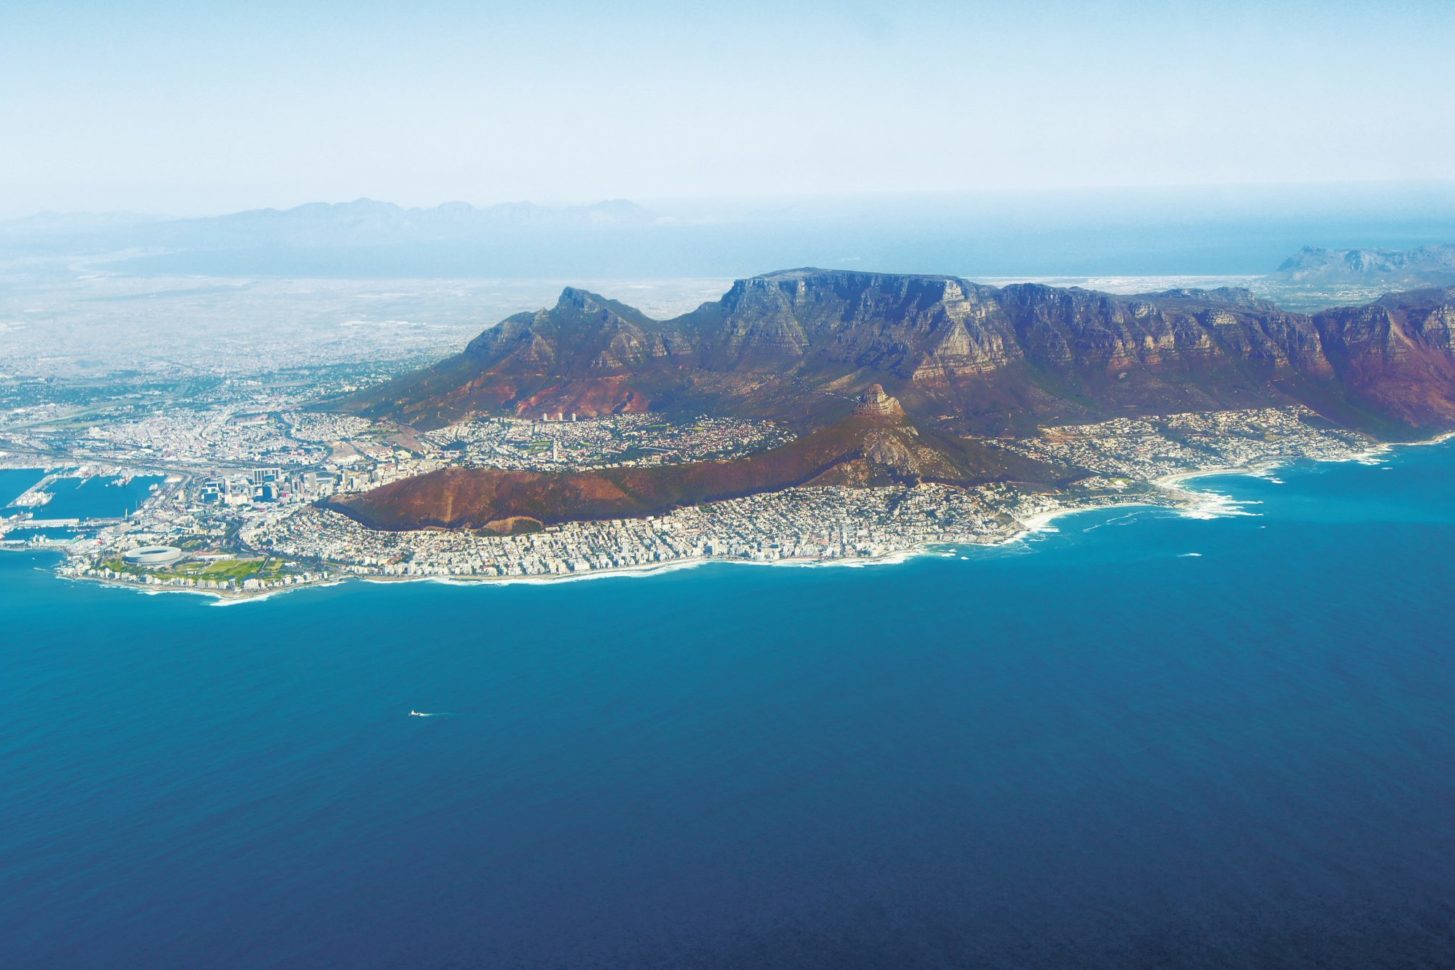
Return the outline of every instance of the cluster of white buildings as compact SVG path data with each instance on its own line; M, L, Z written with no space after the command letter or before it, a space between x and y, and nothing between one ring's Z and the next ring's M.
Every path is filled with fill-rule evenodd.
M1129 480L1151 481L1178 472L1209 468L1233 468L1295 459L1338 460L1369 449L1371 441L1358 433L1309 424L1314 414L1300 407L1187 413L1154 418L1124 418L1093 424L1046 428L1038 437L1007 442L1003 446L1044 461L1051 461Z
M387 532L369 529L340 514L312 507L269 515L249 523L241 536L252 548L281 556L332 563L354 572L386 576L547 577L711 559L759 562L880 558L935 544L988 542L1005 538L1021 530L1021 519L1055 507L1051 497L1000 486L967 489L924 485L911 488L799 488L683 509L654 517L564 524L537 533L509 536L430 530Z
M258 411L253 407L223 406L203 409L178 409L120 422L94 425L68 444L75 455L121 456L132 463L153 462L166 465L236 465L254 463L308 467L324 459L328 452L323 446L306 444L291 436L289 426L275 413Z
M776 447L791 441L793 436L784 426L772 422L730 418L700 418L694 421L675 422L656 414L626 414L577 420L570 414L562 421L537 421L509 418L476 418L422 434L420 438L454 458L452 462L479 467L544 470L577 469L591 467L652 465L720 459Z

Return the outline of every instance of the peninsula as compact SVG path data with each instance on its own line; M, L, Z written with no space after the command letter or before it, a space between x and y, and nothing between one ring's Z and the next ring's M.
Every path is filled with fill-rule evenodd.
M611 298L568 286L554 306L512 316L483 332L458 355L380 381L337 376L322 384L228 385L176 415L133 401L108 420L81 425L63 412L18 423L4 440L11 466L166 475L139 508L54 539L27 506L0 523L0 530L67 551L63 574L153 588L242 597L342 578L551 579L708 561L813 562L887 559L937 545L1004 542L1067 510L1144 503L1215 513L1217 499L1180 487L1186 474L1373 455L1391 443L1429 439L1455 428L1455 288L1425 288L1308 314L1289 311L1240 288L1173 289L1131 296L1029 283L994 287L952 277L799 269L736 281L722 297L672 319L656 319Z

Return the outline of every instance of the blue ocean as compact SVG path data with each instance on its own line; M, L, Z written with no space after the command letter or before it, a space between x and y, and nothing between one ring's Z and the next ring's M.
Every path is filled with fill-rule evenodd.
M36 469L14 469L6 468L0 470L0 509L7 507L18 497L44 477L44 472Z
M136 509L148 496L150 489L165 480L162 476L138 476L126 481L118 478L98 477L85 478L71 477L59 479L46 489L55 496L37 514L46 518L120 517Z
M46 554L0 554L0 963L9 968L576 967L1401 968L1455 965L1455 447L1409 448L1383 463L1289 467L1275 481L1236 477L1197 483L1240 500L1242 515L1205 521L1142 508L1080 514L1021 544L864 568L707 567L643 578L489 587L349 584L220 608L197 596L152 595L56 580Z

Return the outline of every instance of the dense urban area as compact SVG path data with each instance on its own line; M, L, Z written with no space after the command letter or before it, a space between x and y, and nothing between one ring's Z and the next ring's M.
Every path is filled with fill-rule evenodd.
M925 484L875 488L803 487L690 507L639 519L567 523L529 534L504 536L462 530L375 531L317 504L318 500L450 466L558 471L729 458L782 445L793 435L773 422L707 417L684 421L640 413L582 420L566 413L557 420L475 419L431 431L310 410L309 402L379 377L370 368L328 367L187 384L141 383L48 395L40 385L0 415L0 460L5 467L37 469L36 480L4 508L0 539L11 548L53 548L66 554L58 570L63 576L235 597L347 578L551 579L716 560L761 563L877 560L937 547L1005 542L1066 511L1120 504L1155 504L1211 514L1219 499L1181 487L1180 476L1215 469L1258 469L1298 459L1339 460L1371 454L1375 444L1357 433L1328 429L1295 408L1201 413L1045 429L1037 438L992 440L996 446L1084 470L1086 475L1062 490L995 484L964 488ZM151 482L138 506L88 516L52 517L47 510L52 491L67 480L98 478L125 483L139 477Z

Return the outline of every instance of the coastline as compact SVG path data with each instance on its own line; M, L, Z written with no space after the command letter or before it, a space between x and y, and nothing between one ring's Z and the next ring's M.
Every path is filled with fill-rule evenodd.
M1140 501L1066 505L1016 520L1019 528L1003 536L962 543L932 543L871 556L833 557L797 557L772 560L757 560L720 557L696 557L661 563L587 570L579 573L528 576L464 575L439 576L423 575L395 576L363 574L334 575L327 580L264 590L222 590L185 587L160 587L96 577L68 576L59 577L147 595L183 594L212 599L210 606L231 606L263 601L292 592L358 583L386 585L393 584L429 583L462 588L518 585L549 586L596 580L645 578L712 565L794 568L863 568L898 565L923 557L937 554L937 550L971 548L995 549L1015 545L1037 534L1057 531L1051 525L1056 519L1080 513L1129 508L1177 509L1178 504Z
M1187 484L1198 479L1225 476L1264 478L1282 484L1272 473L1300 462L1319 464L1354 462L1371 466L1407 447L1427 447L1455 440L1455 431L1421 441L1376 444L1341 457L1313 458L1298 456L1260 460L1241 465L1221 465L1183 470L1145 481L1154 489L1130 501L1068 502L1014 520L1016 527L1005 533L967 542L935 542L870 556L806 557L761 560L720 557L695 557L650 564L594 569L560 575L381 575L362 573L335 574L319 581L259 590L226 590L155 586L87 576L62 576L58 577L151 595L176 594L199 596L213 600L210 606L230 606L263 601L289 592L342 585L352 582L384 584L425 582L457 587L486 587L500 585L554 585L581 581L647 577L714 564L798 568L860 568L900 564L947 549L968 548L998 549L1017 545L1038 534L1054 533L1056 520L1080 513L1129 508L1159 509L1199 520L1256 514L1240 510L1243 503L1217 492L1188 488ZM40 546L29 551L66 552L62 549Z

